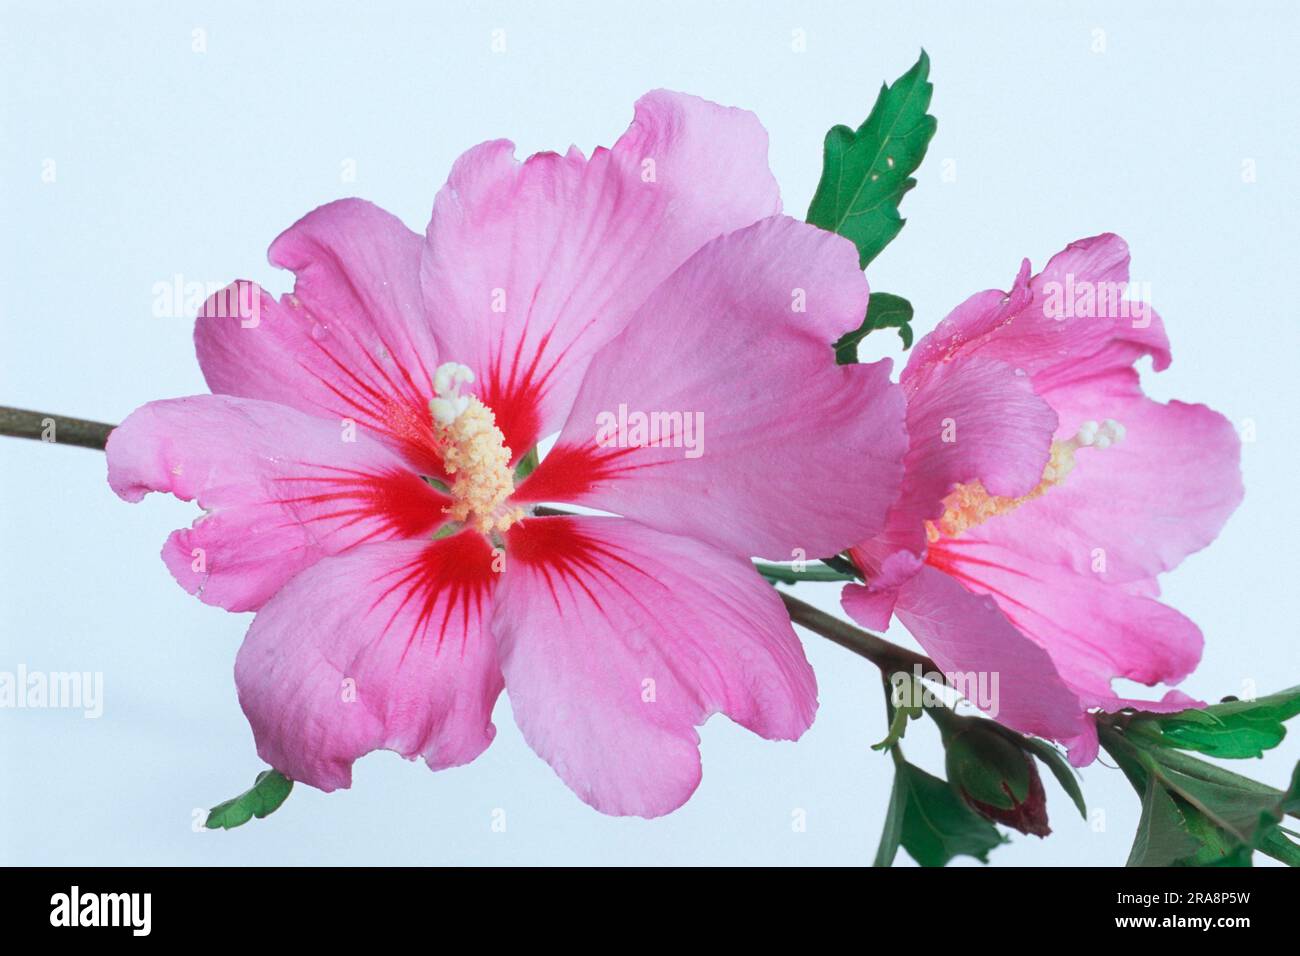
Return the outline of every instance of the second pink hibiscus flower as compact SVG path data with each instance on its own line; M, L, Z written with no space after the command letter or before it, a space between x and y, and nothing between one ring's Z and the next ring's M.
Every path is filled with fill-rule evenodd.
M945 672L999 674L998 719L1016 729L1065 742L1076 765L1091 762L1099 745L1091 710L1180 710L1194 702L1173 690L1161 701L1130 700L1112 691L1112 679L1125 678L1149 685L1180 682L1198 663L1203 639L1194 623L1158 600L1157 576L1212 540L1242 498L1238 438L1227 419L1202 405L1154 402L1143 395L1134 362L1150 354L1158 372L1171 362L1162 321L1147 304L1126 300L1129 255L1120 237L1104 235L1072 243L1032 277L1026 259L1010 292L992 290L970 297L917 345L900 380L908 397L909 448L904 493L891 510L886 529L852 550L870 583L845 588L844 607L869 627L883 628L894 612Z

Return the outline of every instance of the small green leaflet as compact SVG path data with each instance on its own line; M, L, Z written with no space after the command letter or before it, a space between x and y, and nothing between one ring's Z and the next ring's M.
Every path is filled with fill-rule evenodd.
M918 168L937 127L935 118L927 113L934 88L928 80L929 58L923 50L916 64L891 86L883 85L869 116L856 131L844 125L834 126L825 137L823 171L807 215L807 222L849 238L858 247L860 266L864 269L900 231L904 224L897 205L916 182L910 175Z
M889 293L870 293L867 316L859 328L844 335L834 345L837 364L856 364L858 344L869 334L877 329L896 328L902 340L904 349L911 348L913 335L910 323L913 317L913 307L906 299Z
M275 770L265 770L258 774L253 787L236 797L219 804L210 811L205 823L207 829L230 829L243 825L253 817L262 818L277 810L288 797L294 782Z
M1200 709L1193 709L1158 717L1144 717L1139 720L1145 729L1156 732L1162 745L1200 752L1216 757L1237 759L1262 756L1264 751L1277 746L1286 735L1284 722L1300 714L1300 687L1294 687L1253 701L1233 700Z
M919 719L922 712L921 708L913 708L896 706L885 738L876 744L871 745L872 750L886 750L895 746L905 735L908 722L913 719Z
M957 855L968 855L987 863L988 852L1006 841L994 826L972 809L947 782L924 771L900 758L895 758L896 774L884 831L875 862L876 866L890 866L900 844L920 866L942 867Z

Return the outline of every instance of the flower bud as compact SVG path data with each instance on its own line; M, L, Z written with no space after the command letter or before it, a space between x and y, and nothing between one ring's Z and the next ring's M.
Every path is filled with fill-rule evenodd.
M999 731L987 726L985 720L971 719L952 734L945 735L947 775L950 783L975 810L988 819L1025 833L1043 837L1050 833L1046 808L1045 792L1035 764L1028 753Z

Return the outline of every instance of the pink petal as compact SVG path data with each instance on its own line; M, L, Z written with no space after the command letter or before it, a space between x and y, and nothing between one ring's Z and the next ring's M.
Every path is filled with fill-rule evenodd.
M1084 421L1118 420L1127 431L1124 440L1109 447L1081 449L1075 456L1075 466L1065 481L1041 497L973 531L973 538L994 542L1040 560L1067 565L1084 574L1098 570L1104 581L1139 581L1174 568L1187 556L1212 542L1243 498L1239 439L1229 420L1205 406L1174 401L1164 405L1142 396L1136 370L1126 367L1051 391L1045 395L1061 416L1058 438L1070 438Z
M612 149L598 148L589 161L575 148L566 155L539 153L521 164L514 159L514 145L503 140L482 144L460 157L434 205L422 269L425 298L436 321L442 358L468 365L478 375L477 392L494 413L516 458L561 425L592 354L619 333L653 288L709 239L780 211L779 191L767 165L767 135L752 114L681 94L656 91L638 101L632 125Z
M943 499L959 483L981 482L989 493L1018 498L1037 487L1048 459L1058 416L1034 391L1028 378L1003 362L974 357L965 361L933 365L908 378L907 427L910 443L905 459L906 478L900 497L890 509L885 529L872 541L861 543L853 555L870 575L891 552L904 551L923 556L926 546L925 522L939 519L944 513Z
M212 392L270 400L333 419L351 418L376 432L428 474L441 475L441 465L429 442L430 370L436 367L438 353L425 315L419 284L422 239L390 214L360 199L344 199L316 209L282 234L270 247L271 263L296 272L295 291L278 302L252 283L238 283L208 300L195 325L197 356ZM243 304L238 313L228 307L233 301Z
M779 598L746 561L724 555L690 539L661 534L627 520L612 518L533 518L511 529L507 543L508 561L493 623L512 709L527 742L583 800L605 813L654 817L682 805L699 783L701 772L696 726L718 711L768 739L796 739L811 724L816 706L815 680Z
M709 243L657 290L625 332L596 356L555 448L516 495L520 501L565 500L628 516L667 532L688 535L734 553L784 559L830 555L878 530L898 489L904 439L902 394L889 381L889 364L835 366L830 344L864 315L868 291L852 245L842 238L788 218L773 217ZM635 433L600 434L622 409L629 413L678 415L661 433L660 444L635 446ZM794 311L798 294L806 294L806 311Z
M899 588L919 572L924 566L923 561L914 552L904 549L891 552L877 564L871 563L870 580L868 585L847 584L842 591L841 602L846 612L859 623L874 630L883 630L888 627L898 596ZM868 563L859 559L859 566L866 567ZM860 557L855 549L855 559Z
M979 356L1004 362L1028 374L1040 392L1057 380L1084 378L1098 359L1108 365L1121 355L1131 364L1140 354L1152 354L1157 371L1170 364L1168 344L1160 318L1152 311L1136 316L1131 302L1121 306L1118 285L1128 281L1128 249L1123 240L1111 233L1075 242L1052 258L1041 275L1030 277L1026 259L1010 292L986 291L969 298L917 344L901 379L904 385L936 364ZM1085 307L1076 288L1090 288L1095 292L1092 314L1079 314ZM1066 300L1080 308L1065 307Z
M992 599L971 592L951 577L933 568L925 568L901 588L895 613L944 674L985 675L986 688L991 691L995 674L998 685L993 707L985 709L1001 723L1018 731L1060 741L1071 749L1071 761L1081 766L1097 756L1096 726L1076 694L1067 684L1051 656L1015 627Z
M237 658L235 673L241 705L253 728L259 757L289 777L327 791L350 786L352 762L374 749L394 750L410 760L421 755L433 770L468 763L487 747L495 733L490 714L503 685L494 644L484 625L490 612L494 579L490 545L478 534L464 533L440 541L378 542L323 560L294 579L257 614Z
M1172 608L1120 586L1108 585L1098 578L988 544L966 540L964 536L932 547L929 561L976 593L990 595L1011 623L1049 653L1063 679L1076 690L1086 706L1112 707L1117 699L1111 688L1112 678L1121 677L1149 685L1178 682L1195 668L1204 642L1196 625Z
M882 632L888 627L896 605L898 594L897 589L884 589L874 586L846 584L841 595L841 603L846 613L864 627Z
M169 492L184 500L195 500L206 511L191 528L175 531L164 546L163 559L181 586L204 601L236 612L260 607L293 576L321 558L366 541L425 534L441 523L445 498L416 476L395 453L359 431L350 442L338 425L273 403L216 394L149 403L134 412L110 434L107 449L109 483L118 496L135 503L151 491Z

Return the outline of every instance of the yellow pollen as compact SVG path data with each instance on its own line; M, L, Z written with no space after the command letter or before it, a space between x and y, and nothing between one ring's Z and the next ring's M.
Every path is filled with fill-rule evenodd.
M1074 437L1066 441L1053 441L1050 456L1038 485L1027 494L1019 497L990 495L979 480L957 486L942 500L946 510L937 522L925 521L927 539L932 544L943 538L954 538L994 517L1008 513L1025 503L1041 496L1053 487L1063 483L1075 466L1075 453L1082 447L1106 448L1124 439L1124 427L1108 418L1104 423L1085 422Z
M979 480L966 484L958 484L944 500L945 512L938 522L926 521L927 539L931 544L945 537L951 538L996 516L1008 513L1024 503L1040 496L1052 487L1064 480L1074 465L1074 449L1065 443L1053 442L1049 461L1039 484L1026 495L1018 497L989 495Z
M513 473L510 466L511 450L505 446L503 433L497 426L492 411L474 396L459 396L454 379L448 387L438 389L439 397L430 401L435 439L442 450L444 468L453 481L449 489L453 500L444 510L452 520L463 522L484 534L504 531L525 515L522 508L508 505L507 501L514 490ZM439 385L448 382L440 367ZM461 380L473 381L467 368Z

